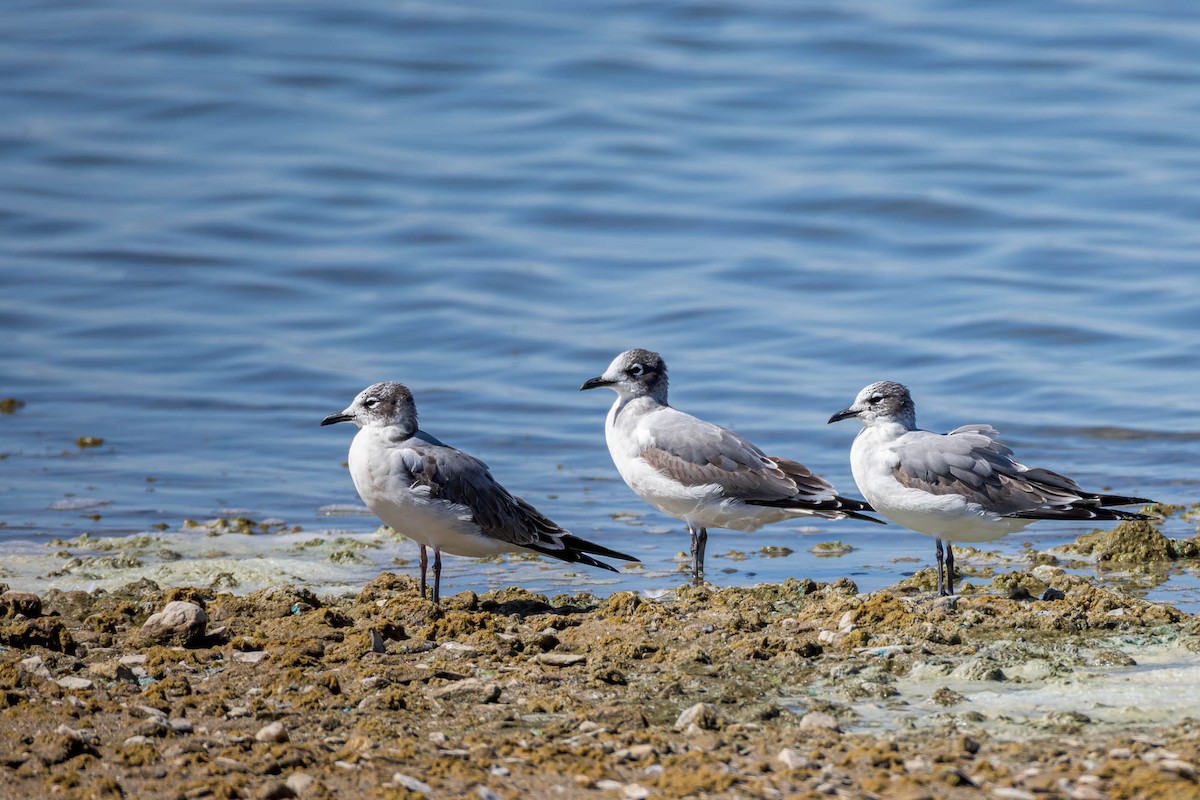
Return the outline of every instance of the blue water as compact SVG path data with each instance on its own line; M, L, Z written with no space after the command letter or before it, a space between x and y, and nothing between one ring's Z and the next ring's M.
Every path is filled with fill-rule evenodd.
M154 532L186 551L185 520L242 514L318 531L373 532L372 517L325 513L358 500L342 464L352 430L316 426L369 383L390 378L412 386L428 431L487 460L500 481L576 532L640 555L648 567L597 589L671 587L683 526L642 505L617 477L602 440L609 393L576 390L627 347L658 349L671 367L673 403L809 465L855 495L847 458L854 424L824 425L865 384L885 377L911 385L923 426L940 431L977 420L996 424L1026 462L1069 473L1085 484L1187 505L1200 501L1200 267L1200 6L1168 1L1147 10L1114 1L985 5L962 2L540 2L164 3L9 3L0 53L0 394L26 404L0 420L0 542L11 552L55 552L48 539ZM932 542L894 527L799 521L748 534L713 533L709 572L719 584L850 574L864 589L891 583L929 560ZM448 558L447 591L523 582L539 590L614 576L479 563ZM1063 542L1085 529L1050 523L1001 546ZM813 559L811 544L837 539L859 548L841 559ZM1167 535L1192 536L1195 525L1173 517ZM763 544L790 546L789 558L759 557ZM396 543L377 558L412 558L412 546ZM39 583L10 564L0 580ZM81 435L103 437L102 447L77 448Z

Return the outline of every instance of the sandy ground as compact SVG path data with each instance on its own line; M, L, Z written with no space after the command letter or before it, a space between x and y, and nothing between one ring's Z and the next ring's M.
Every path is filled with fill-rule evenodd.
M1046 565L973 579L957 598L935 598L930 570L875 594L860 594L849 580L820 585L804 579L748 588L683 588L658 601L629 594L538 596L516 589L450 597L439 607L418 598L413 579L384 573L355 596L326 598L284 587L239 596L198 588L161 588L144 581L113 592L9 592L0 597L0 798L127 798L641 797L1118 798L1199 798L1200 733L1190 711L1200 718L1200 625L1195 617ZM1127 527L1079 542L1078 553L1103 561L1162 546L1153 527ZM205 613L189 628L145 624L172 601L176 610Z

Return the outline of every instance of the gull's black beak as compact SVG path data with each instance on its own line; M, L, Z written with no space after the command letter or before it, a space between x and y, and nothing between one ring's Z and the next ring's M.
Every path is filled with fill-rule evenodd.
M612 386L615 382L610 380L606 380L601 376L597 376L586 381L580 386L580 391L603 387L607 387Z
M853 410L851 408L847 408L840 411L831 416L827 423L830 424L843 420L859 416L859 411Z
M329 415L321 421L320 426L324 426L344 422L351 421L353 416L344 412L340 412L338 413Z

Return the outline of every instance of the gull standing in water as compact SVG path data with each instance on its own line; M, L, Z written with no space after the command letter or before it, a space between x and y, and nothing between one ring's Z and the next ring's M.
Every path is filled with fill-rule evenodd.
M370 510L399 533L415 541L420 545L421 597L425 597L429 547L434 551L432 601L440 600L441 551L475 558L513 551L531 551L566 561L617 571L592 555L634 561L638 559L585 540L565 530L497 483L485 463L436 439L418 428L417 412L411 391L400 383L381 382L364 389L346 410L325 417L321 426L352 421L359 429L349 449L349 470L358 493Z
M708 527L753 531L766 524L808 515L834 519L849 517L884 524L859 512L872 510L867 503L838 496L832 485L795 461L765 455L763 451L738 434L675 409L668 404L667 366L657 353L635 348L617 356L602 375L586 381L580 390L609 387L618 395L606 418L605 431L608 448L619 473L631 489L653 507L686 523L691 537L692 576L695 583L702 583Z
M1083 490L1074 480L1045 469L1028 467L1015 460L1012 451L997 440L998 432L987 424L964 425L945 435L917 429L915 407L908 389L899 383L881 380L862 389L851 406L834 414L828 423L856 417L863 425L851 448L851 468L859 490L881 516L906 528L936 537L937 593L951 596L954 588L954 562L952 545L947 544L944 559L945 579L943 583L943 542L987 542L1021 530L1035 520L1147 520L1150 515L1108 508L1114 505L1148 504L1154 502L1143 498L1099 494Z

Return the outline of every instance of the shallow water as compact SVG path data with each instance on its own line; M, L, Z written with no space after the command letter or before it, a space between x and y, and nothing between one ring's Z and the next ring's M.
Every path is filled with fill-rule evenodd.
M342 464L352 431L316 425L370 382L395 378L412 386L428 431L487 460L500 480L570 529L641 557L646 569L618 576L539 562L492 565L448 558L447 591L520 583L544 591L573 588L662 590L674 586L683 526L644 507L616 477L600 432L610 398L575 391L621 350L638 345L662 351L671 368L674 405L743 432L772 452L798 459L856 495L847 460L853 424L824 425L866 383L887 377L912 386L923 426L942 431L974 420L996 424L1026 462L1069 473L1085 484L1187 505L1200 499L1198 444L1200 133L1200 9L1170 2L1148 12L1112 2L986 8L968 4L635 3L598 0L548 8L536 3L274 4L38 3L10 9L0 61L0 394L27 405L0 418L0 579L17 586L122 581L152 567L93 565L85 575L46 576L90 549L50 545L51 540L153 533L180 557L162 579L195 581L212 543L182 522L240 515L301 526L304 535L374 541L372 517L325 512L357 501ZM713 533L709 572L718 584L849 576L866 590L891 583L931 559L932 542L891 526L796 522L750 534ZM271 534L222 543L208 576L233 569L243 589L274 578L350 589L415 550L394 540L344 564L327 549ZM1087 528L1045 523L998 546L1010 554L1067 540ZM811 545L837 539L858 548L841 558L815 559ZM1152 594L1193 603L1188 583L1171 579ZM1165 533L1190 537L1195 525L1173 517ZM791 548L793 556L767 558L763 546ZM75 446L85 434L105 440L95 449Z

